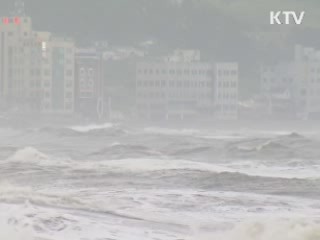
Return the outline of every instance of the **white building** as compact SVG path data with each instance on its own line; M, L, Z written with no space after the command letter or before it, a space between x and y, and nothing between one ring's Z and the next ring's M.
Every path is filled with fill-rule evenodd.
M212 64L208 62L200 62L200 52L191 50L184 52L181 49L172 56L138 63L136 71L136 104L138 116L146 118L187 119L198 117L206 117L215 115L218 118L224 118L233 119L237 118L238 80L238 65L234 63L228 63Z
M43 92L42 103L42 111L46 113L74 113L75 87L75 56L75 48L74 43L71 39L53 37L50 33L44 32L37 32L37 41L41 43L42 62L40 68L42 79L42 88Z
M75 85L76 107L76 111L84 115L89 115L93 117L99 116L100 118L103 114L103 84L102 59L102 55L97 49L93 48L87 48L83 49L76 49L75 66Z
M214 98L213 103L214 101L214 107L215 117L221 119L238 119L238 90L239 82L238 63L217 63L213 66L214 70Z
M33 111L69 113L73 112L74 108L74 44L72 40L52 37L51 33L34 31L32 27L32 21L30 17L25 16L23 3L17 1L15 12L16 16L6 17L1 18L0 25L0 95L1 107L26 111Z
M295 79L295 67L294 63L282 63L275 66L262 67L261 70L260 84L261 100L265 100L263 105L267 108L264 110L266 115L274 115L278 117L282 116L291 117L295 114L295 98L296 94Z
M310 118L320 118L320 52L312 48L308 48L298 45L295 48L295 59L291 62L279 64L271 67L266 67L262 68L261 77L261 92L263 96L267 96L269 99L269 106L268 111L273 114L276 107L275 104L278 104L279 111L285 111L293 109L295 115L299 118L305 119Z
M296 100L298 112L301 117L306 118L320 118L320 51L312 48L306 48L298 45L295 49L295 62L294 60L295 68Z
M20 16L14 17L2 17L0 23L0 96L2 104L8 107L21 108L25 108L29 105L35 104L34 100L40 97L39 89L41 80L39 72L36 69L40 60L40 54L38 50L38 45L35 40L35 36L32 30L32 23L30 17Z

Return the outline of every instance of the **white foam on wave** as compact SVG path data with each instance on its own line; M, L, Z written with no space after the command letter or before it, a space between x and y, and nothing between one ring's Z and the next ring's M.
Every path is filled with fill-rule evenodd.
M111 160L98 163L99 166L100 167L110 171L118 171L141 172L148 172L166 170L183 170L200 171L218 173L235 173L242 174L254 177L266 177L290 179L296 178L299 179L313 179L320 178L320 166L296 167L290 167L268 166L251 162L249 165L245 163L215 164L200 162L169 159L124 159L120 160ZM89 163L77 167L86 168L97 168L97 163Z
M222 165L241 173L252 176L271 177L277 178L294 179L320 179L320 165L311 164L306 166L288 166L284 163L281 165L266 165L257 161L240 161Z
M43 153L39 151L35 148L31 147L27 147L17 151L13 156L9 157L8 161L25 162L30 162L28 163L34 162L32 163L36 162L37 163L46 160L48 160L48 156Z
M19 150L5 161L1 164L5 164L7 161L34 164L45 166L50 166L65 167L73 169L92 170L116 171L143 172L148 172L166 170L183 170L200 171L218 173L236 173L243 174L254 177L265 177L289 179L320 179L320 165L297 166L275 165L266 165L257 161L235 161L231 163L221 164L215 164L203 162L169 159L145 159L147 158L133 159L109 160L101 162L84 161L76 161L69 159L62 159L51 157L32 147L27 147Z
M1 221L0 222L0 239L3 240L34 240L33 236L32 235L29 231L25 230L18 229L5 223Z
M21 213L17 212L17 211L16 207L12 207L11 205L6 205L3 208L1 204L0 207L1 211L0 214L0 239L3 240L33 240L35 239L32 231L29 227L28 229L27 223L20 225L17 221L14 216L17 216Z
M147 127L149 128L144 128L144 131L147 133L157 134L168 135L194 135L199 133L200 131L196 129L172 129L168 128L152 127Z
M0 204L0 220L9 224L0 225L3 236L0 232L0 239L17 240L67 240L77 240L81 239L92 240L104 239L139 240L159 239L168 240L175 240L180 238L173 232L171 232L163 227L155 227L151 224L134 220L126 219L119 220L116 216L106 214L82 213L75 212L67 209L59 209L39 207L34 207L30 204L20 205L16 205Z
M147 219L155 219L152 221L136 221L132 219L120 219L115 216L104 214L87 214L74 212L66 209L57 209L51 208L35 207L29 204L19 205L4 205L0 204L0 226L1 228L0 239L21 240L49 239L54 240L76 240L80 239L95 240L101 239L142 240L152 239L173 240L179 239L194 240L271 240L319 240L320 226L316 221L314 217L306 216L303 218L290 218L290 220L279 217L269 219L265 217L250 221L250 217L237 221L240 223L224 222L222 220L215 222L205 222L189 221L190 225L182 226L180 224L187 224L186 216L181 215L177 222L172 219L169 222L170 213L167 218L161 217L157 214L140 214ZM162 220L169 221L161 224ZM231 223L236 226L231 228Z
M97 125L99 124L93 124L81 126L76 126L68 127L71 129L78 132L84 133L89 132L95 130L99 130L111 128L114 126L112 123L107 123L103 124Z
M194 234L197 235L188 239L195 240L213 240L217 239L224 240L286 240L320 240L320 223L310 220L302 219L292 220L274 220L270 219L268 220L260 220L242 223L235 226L233 230L218 233L204 234Z

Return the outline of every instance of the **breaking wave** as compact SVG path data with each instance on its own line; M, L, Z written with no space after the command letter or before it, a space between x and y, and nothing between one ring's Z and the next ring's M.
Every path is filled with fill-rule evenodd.
M15 152L8 160L12 162L19 162L34 163L38 163L45 160L48 160L49 157L43 153L39 151L35 148L31 147L26 147Z
M69 128L71 129L78 132L85 133L95 130L99 130L112 128L115 125L111 123L107 123L99 125L95 124L80 126L73 126Z

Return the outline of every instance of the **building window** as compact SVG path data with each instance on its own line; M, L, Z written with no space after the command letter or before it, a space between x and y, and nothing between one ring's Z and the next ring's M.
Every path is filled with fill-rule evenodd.
M66 110L71 110L72 108L72 103L66 103L65 106Z
M69 99L73 98L72 97L72 92L67 92L66 94L66 98Z
M45 76L49 76L50 74L50 70L49 69L45 69L44 74Z
M50 81L45 81L44 85L45 83L45 87L50 87Z
M67 87L72 87L72 81L67 81L66 84Z
M70 69L69 68L66 72L66 74L69 78L70 77L73 75L73 71Z
M80 70L80 74L81 76L85 76L86 74L86 72L84 68L81 68Z
M94 71L93 68L90 68L88 72L88 76L91 77L95 76L94 75Z
M72 54L73 52L72 48L67 48L66 51L68 54Z

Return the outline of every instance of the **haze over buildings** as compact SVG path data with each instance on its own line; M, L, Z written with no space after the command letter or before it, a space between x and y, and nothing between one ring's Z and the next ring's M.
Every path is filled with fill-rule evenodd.
M25 4L21 1L16 1L13 12L1 18L0 29L1 36L0 43L1 62L0 69L0 84L1 110L7 112L50 114L71 114L96 119L116 118L173 119L183 120L196 118L225 119L249 118L256 115L272 117L301 119L316 118L319 114L317 86L317 74L318 55L317 51L301 46L290 50L296 57L278 60L271 66L263 61L252 64L249 68L258 74L248 77L247 69L248 57L244 55L238 62L219 55L208 55L201 44L194 44L193 48L168 48L165 52L162 45L155 40L149 40L128 46L114 44L109 44L107 40L96 40L86 44L63 34L58 35L47 30L41 31L35 30L33 20L25 11ZM253 80L258 87L251 95L244 96L243 89L249 88L248 83ZM276 39L268 31L255 35L257 39L270 39L270 43ZM173 8L184 8L186 1L181 1L173 3ZM219 38L218 30L217 34L207 40L213 42ZM223 47L219 51L230 52L231 48ZM282 34L283 42L286 34Z

